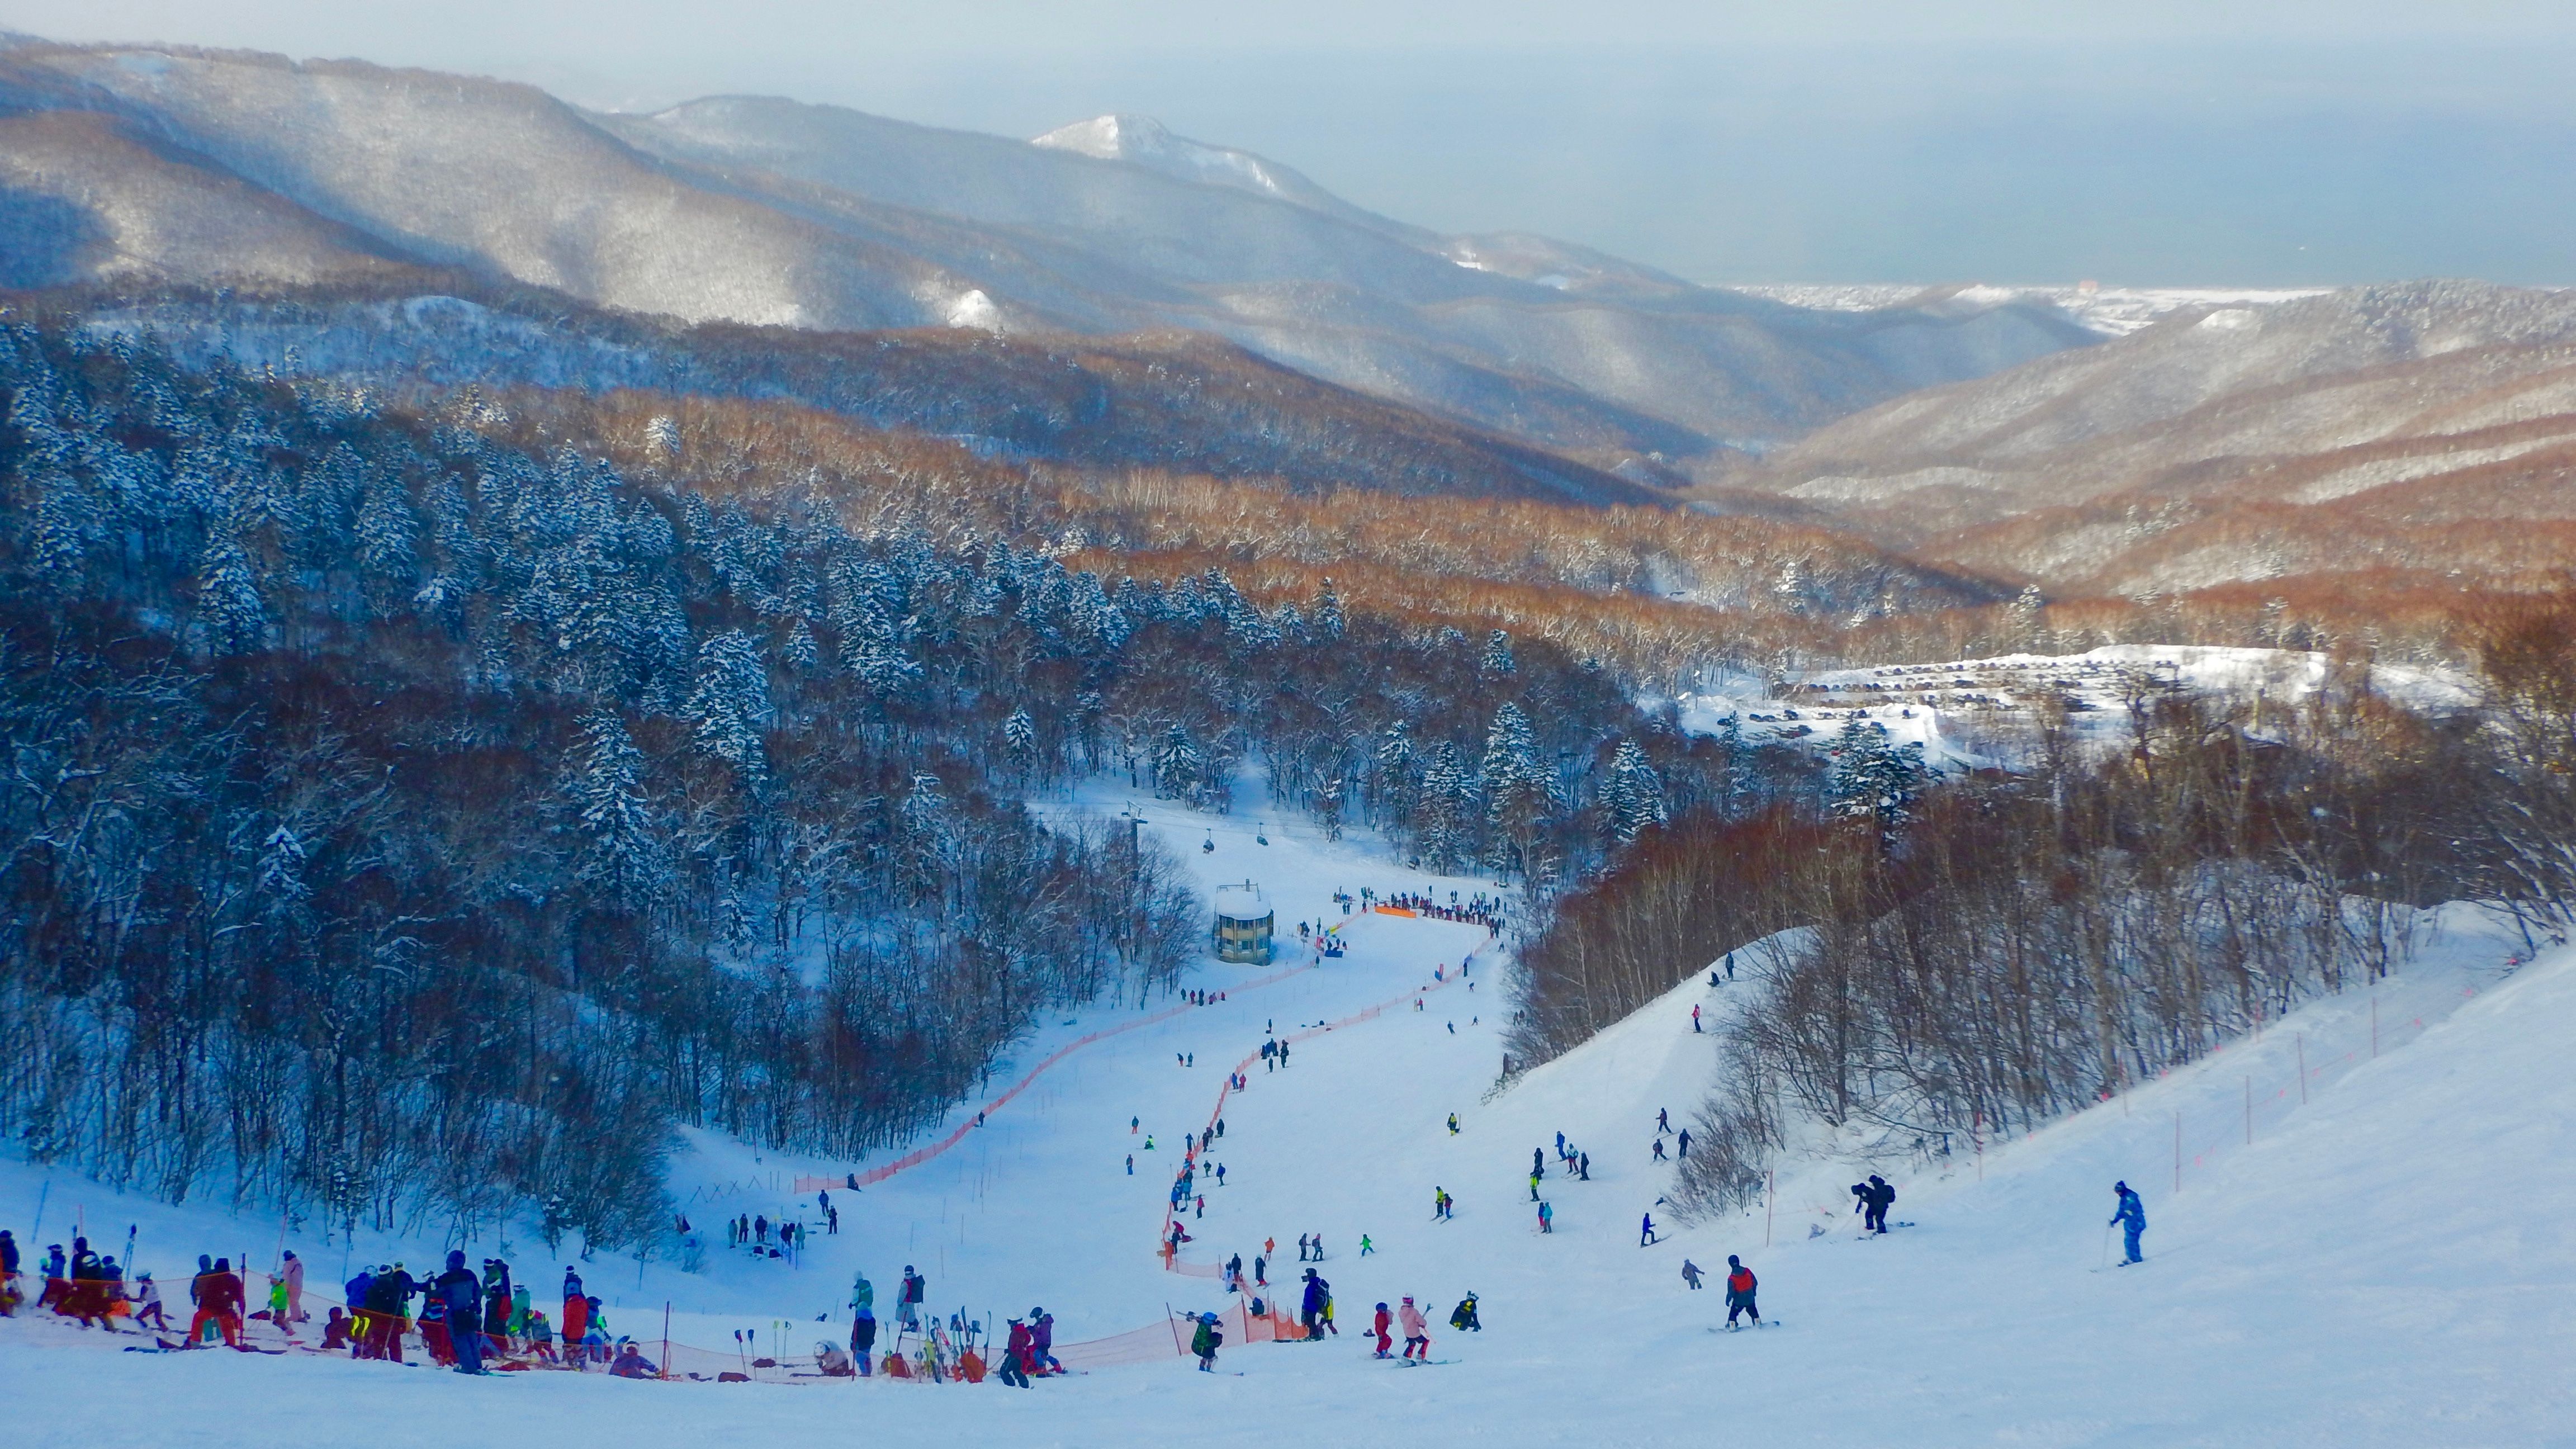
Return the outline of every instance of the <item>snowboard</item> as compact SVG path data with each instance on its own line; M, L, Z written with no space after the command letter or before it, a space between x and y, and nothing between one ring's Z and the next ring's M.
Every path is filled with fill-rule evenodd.
M1759 1320L1748 1326L1711 1325L1708 1331L1715 1333L1732 1333L1748 1331L1759 1328L1774 1328L1784 1326L1783 1321L1775 1318Z

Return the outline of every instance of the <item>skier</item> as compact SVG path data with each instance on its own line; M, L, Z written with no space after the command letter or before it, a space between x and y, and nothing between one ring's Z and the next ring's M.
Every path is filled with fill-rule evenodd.
M1460 1134L1460 1125L1458 1115L1453 1112L1448 1115L1447 1126L1449 1134L1454 1136Z
M1064 1366L1052 1356L1052 1339L1054 1318L1041 1307L1033 1306L1029 1317L1032 1339L1031 1370L1042 1375L1049 1372L1062 1374Z
M1298 1252L1298 1261L1303 1262L1308 1261L1308 1236L1302 1233L1297 1240Z
M1651 1245L1656 1241L1655 1234L1655 1228L1650 1212L1642 1216L1640 1248Z
M849 1305L853 1311L850 1345L859 1376L871 1376L870 1359L877 1326L873 1313L874 1288L861 1270L854 1274L854 1283Z
M1691 1139L1689 1130L1685 1128L1678 1134L1676 1158L1686 1158Z
M1372 1255L1374 1251L1373 1244L1370 1236L1364 1233L1361 1237L1360 1244L1359 1256L1364 1257Z
M1019 1318L1008 1320L1008 1336L999 1371L999 1379L1004 1386L1030 1387L1028 1364L1033 1342L1030 1330Z
M1681 1268L1681 1274L1692 1291L1699 1291L1702 1287L1702 1271L1695 1263L1686 1258Z
M1701 1006L1694 1004L1691 1016L1692 1031L1696 1034L1702 1033Z
M1398 1311L1398 1320L1404 1334L1404 1358L1408 1360L1427 1359L1428 1345L1427 1322L1411 1296L1405 1296Z
M137 1276L133 1321L138 1328L148 1324L161 1331L169 1330L159 1289L150 1272L146 1269Z
M1307 1339L1311 1341L1320 1339L1322 1335L1320 1321L1329 1285L1318 1276L1313 1268L1304 1270L1300 1312L1300 1321Z
M1265 1256L1256 1255L1253 1266L1253 1280L1256 1286L1267 1287L1266 1272L1267 1260Z
M1658 1136L1652 1143L1652 1161L1659 1163L1668 1161L1662 1138Z
M1533 1148L1533 1156L1532 1179L1538 1179L1543 1177L1543 1149Z
M2125 1257L2121 1267L2141 1263L2140 1240L2147 1226L2142 1202L2137 1193L2123 1181L2114 1184L2118 1207L2111 1221L2124 1227Z
M1375 1306L1372 1330L1376 1338L1376 1346L1373 1357L1383 1360L1391 1357L1392 1337L1390 1332L1391 1314L1387 1303L1379 1301Z
M304 1263L291 1249L283 1253L282 1275L286 1289L288 1319L290 1323L307 1320L310 1315L302 1308L301 1301L306 1271Z
M587 1299L582 1281L573 1267L567 1267L564 1280L560 1331L568 1353L585 1339L588 1327Z
M1236 1290L1240 1292L1243 1266L1241 1254L1235 1253L1229 1259L1225 1268L1225 1281Z
M1540 1174L1534 1171L1528 1179L1531 1201L1536 1202L1541 1200L1539 1186L1541 1179Z
M1478 1297L1470 1291L1453 1310L1449 1323L1456 1330L1482 1332L1478 1311Z
M1552 1222L1553 1216L1552 1205L1543 1199L1538 1207L1538 1220L1542 1234L1552 1234Z
M1212 1372L1217 1352L1223 1340L1216 1313L1205 1312L1199 1315L1197 1328L1193 1335L1191 1346L1192 1352L1198 1356L1200 1372Z
M1749 1314L1753 1325L1759 1327L1760 1319L1755 1297L1758 1284L1755 1275L1742 1264L1738 1255L1729 1255L1730 1272L1727 1279L1728 1328L1734 1328L1738 1312Z
M195 1284L198 1306L189 1331L189 1342L193 1345L202 1341L205 1327L210 1322L216 1325L228 1346L242 1349L242 1313L245 1289L241 1278L231 1271L228 1258L217 1258L209 1271L199 1277Z
M1659 1109L1657 1131L1659 1136L1671 1132L1667 1109Z
M917 1330L919 1326L917 1309L926 1297L926 1279L916 1271L912 1265L906 1265L899 1295L899 1321L905 1328Z
M1588 1167L1588 1153L1579 1153L1577 1157L1577 1175L1579 1180L1589 1182Z
M466 1266L466 1255L459 1249L447 1253L446 1268L430 1285L431 1300L442 1306L458 1373L469 1375L483 1374L481 1355L483 1343L482 1306L482 1283Z
M1134 1175L1134 1153L1128 1153L1125 1158L1126 1175Z
M1879 1175L1874 1173L1869 1176L1869 1210L1865 1217L1865 1227L1883 1235L1887 1232L1887 1211L1896 1199L1896 1190Z

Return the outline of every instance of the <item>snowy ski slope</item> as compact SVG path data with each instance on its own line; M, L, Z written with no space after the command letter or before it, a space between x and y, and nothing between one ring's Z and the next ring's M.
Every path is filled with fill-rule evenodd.
M1658 1107L1686 1122L1716 1062L1715 1036L1690 1032L1691 1006L1717 1020L1755 986L1691 983L1577 1051L1492 1094L1501 1052L1491 967L1423 992L1484 935L1469 925L1338 913L1332 889L1478 889L1409 876L1360 839L1328 845L1305 823L1203 817L1101 788L1062 808L1138 806L1209 884L1252 877L1269 891L1291 940L1298 916L1349 922L1350 954L1072 1052L952 1149L857 1195L836 1192L844 1227L795 1267L716 1252L700 1275L603 1256L585 1271L619 1331L654 1337L667 1298L680 1340L722 1346L741 1328L797 1351L847 1330L838 1306L854 1265L877 1281L881 1312L906 1261L929 1273L934 1308L1055 1312L1060 1344L1163 1322L1166 1310L1222 1307L1215 1281L1162 1271L1153 1250L1181 1134L1205 1120L1226 1068L1275 1024L1284 1030L1396 1001L1398 1010L1312 1039L1226 1104L1225 1167L1184 1258L1206 1264L1277 1238L1273 1282L1293 1278L1298 1234L1324 1235L1342 1335L1321 1345L1228 1345L1213 1379L1178 1358L1009 1390L870 1382L792 1386L634 1383L554 1373L481 1380L324 1358L113 1354L98 1336L24 1319L0 1324L0 1385L16 1445L435 1443L472 1431L616 1446L960 1434L1007 1444L1273 1443L1292 1436L1510 1444L1892 1443L2058 1445L2511 1445L2567 1442L2576 1252L2553 1212L2576 1186L2576 1090L2559 1059L2576 1032L2576 951L2510 969L2520 938L2456 909L2397 981L2316 1004L2203 1063L2022 1140L1955 1146L1945 1166L1899 1145L1879 1163L1900 1189L1895 1235L1861 1242L1848 1209L1849 1160L1784 1172L1770 1205L1639 1248L1638 1225L1668 1178L1648 1157ZM43 1243L71 1220L142 1225L141 1262L171 1276L198 1250L273 1255L279 1228L203 1206L148 1207L54 1174ZM695 1220L794 1206L768 1179L851 1169L694 1137L673 1177ZM1437 1368L1370 1362L1357 1334L1373 1303L1412 1293L1431 1316ZM1777 1332L1715 1336L1723 1295L1684 1289L1681 1261L1720 1271L1730 1251L1754 1265ZM1561 1131L1592 1154L1592 1182L1545 1181L1557 1232L1539 1237L1526 1183L1531 1151ZM2148 1265L2103 1272L2114 1177L2146 1194ZM1129 1003L1060 1020L994 1077L995 1095L1066 1041L1145 1015ZM0 1172L0 1222L25 1230L44 1172L15 1163ZM1196 985L1230 990L1302 962L1287 950L1275 967L1206 965ZM536 1243L511 1253L542 1299L561 1271ZM1482 1295L1485 1333L1449 1333L1447 1312L1467 1290ZM287 1235L329 1280L341 1256ZM429 1259L435 1237L367 1248ZM1430 1220L1436 1187L1458 1198L1455 1222Z

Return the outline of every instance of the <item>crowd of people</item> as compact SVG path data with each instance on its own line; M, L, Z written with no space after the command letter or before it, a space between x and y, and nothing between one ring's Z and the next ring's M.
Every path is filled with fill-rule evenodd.
M630 1378L660 1374L633 1339L611 1335L600 1299L585 1292L577 1269L566 1268L560 1330L501 1259L485 1259L480 1273L469 1268L463 1251L448 1252L442 1272L415 1277L401 1260L360 1268L343 1286L343 1300L316 1326L306 1305L306 1265L293 1250L283 1250L261 1306L253 1308L246 1274L227 1256L201 1255L187 1287L191 1318L176 1342L166 1336L176 1331L151 1270L126 1271L114 1257L95 1253L85 1235L49 1247L31 1275L12 1232L0 1229L0 1316L28 1306L23 1286L31 1276L41 1281L33 1305L88 1329L149 1335L158 1349L228 1348L272 1352L297 1347L401 1364L411 1344L437 1365L469 1374L535 1366L596 1367ZM265 1323L280 1345L265 1350L248 1338L253 1323Z

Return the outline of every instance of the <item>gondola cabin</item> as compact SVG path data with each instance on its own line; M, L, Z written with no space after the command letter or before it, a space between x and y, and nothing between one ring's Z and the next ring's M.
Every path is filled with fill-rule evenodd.
M1267 965L1273 958L1274 913L1260 889L1248 881L1241 884L1219 887L1215 894L1212 945L1219 960Z

